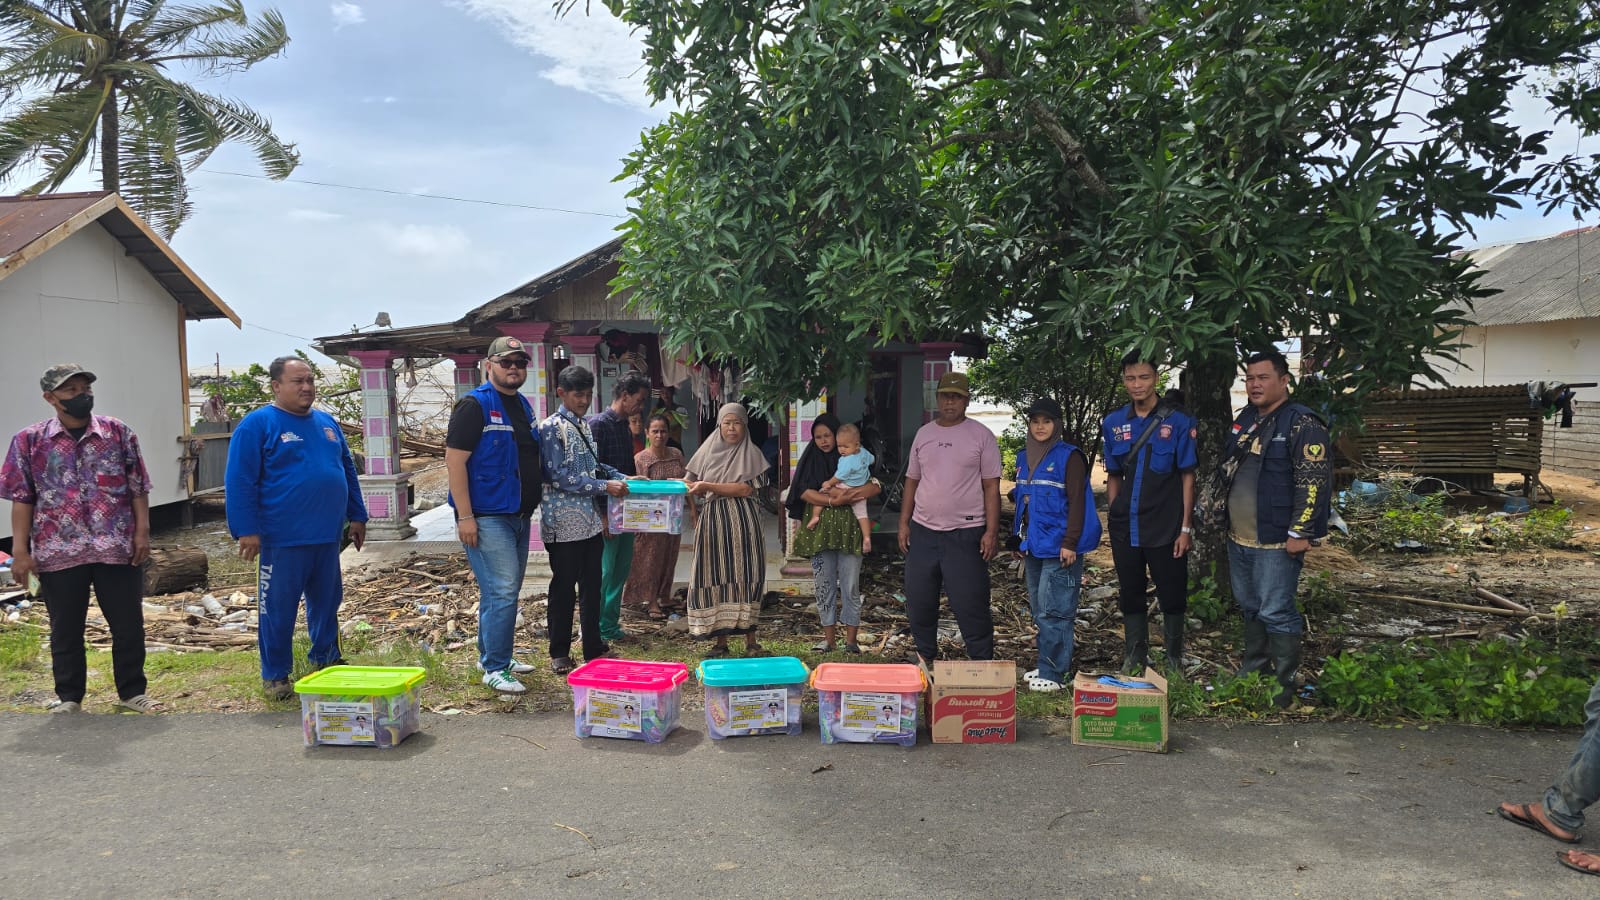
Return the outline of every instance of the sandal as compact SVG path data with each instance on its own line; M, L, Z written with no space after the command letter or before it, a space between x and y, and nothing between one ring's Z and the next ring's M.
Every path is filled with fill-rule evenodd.
M751 646L746 646L742 656L745 658L766 657L772 655L762 646L758 644Z
M552 659L551 666L552 672L557 675L565 675L573 671L575 667L570 657L564 657L566 656Z
M1572 860L1572 854L1581 853L1592 859L1597 855L1586 851L1569 851L1558 851L1556 855L1559 862L1564 866L1585 875L1600 876L1600 871L1580 864Z
M717 659L729 657L730 653L729 648L725 646L713 646L705 655L705 659Z
M1574 844L1581 842L1576 833L1564 837L1552 830L1550 826L1536 816L1533 810L1535 804L1528 803L1511 805L1502 803L1497 809L1497 813L1501 818L1545 835L1563 843Z
M810 648L812 652L821 653L829 653L834 652L835 648L829 645L825 641L816 643Z
M118 700L117 705L125 709L140 713L150 713L163 711L163 706L146 695L142 694L131 698Z
M651 607L646 611L646 615L649 620L656 621L666 621L669 615L659 607Z
M1061 691L1065 688L1062 683L1036 676L1027 679L1027 685L1029 690L1036 693L1052 693Z

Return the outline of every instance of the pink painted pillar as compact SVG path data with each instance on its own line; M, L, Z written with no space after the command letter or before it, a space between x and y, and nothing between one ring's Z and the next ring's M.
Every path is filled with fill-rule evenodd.
M553 397L549 383L548 367L551 349L545 342L551 328L551 322L504 322L497 325L502 334L521 340L530 355L529 369L521 392L527 397L533 410L535 427L554 410ZM530 528L530 552L541 552L546 550L541 538L539 517L535 515Z
M363 431L366 473L360 476L362 492L369 516L367 538L372 541L403 540L416 533L409 523L408 490L409 474L401 472L399 453L399 422L395 375L392 363L399 355L391 350L354 351L349 354L360 364L360 382L363 410Z
M929 342L918 345L924 354L923 371L923 409L922 422L926 423L932 420L937 410L936 388L940 378L951 371L951 354L962 345L952 342Z
M455 399L460 399L469 394L484 382L483 366L484 360L482 354L451 354L449 358L454 362L453 384Z

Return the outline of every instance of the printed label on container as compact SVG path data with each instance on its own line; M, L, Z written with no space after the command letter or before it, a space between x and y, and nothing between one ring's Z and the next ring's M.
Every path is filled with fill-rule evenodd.
M369 744L375 742L374 708L372 703L352 702L315 702L317 740L322 743L341 745Z
M787 689L770 690L740 691L729 692L730 730L781 728L787 726Z
M625 692L590 689L588 693L586 720L591 726L605 727L627 732L642 733L641 719L643 707L640 694L636 692Z
M662 499L627 499L623 505L623 528L629 531L648 533L669 533L671 518L670 500Z
M901 733L900 695L895 693L843 692L841 696L841 723L844 730L866 736L888 733Z

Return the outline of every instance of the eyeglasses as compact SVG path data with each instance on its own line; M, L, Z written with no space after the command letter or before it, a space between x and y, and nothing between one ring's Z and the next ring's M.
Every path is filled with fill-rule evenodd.
M503 358L497 358L491 361L502 368L509 369L526 369L529 364L528 358L513 358L509 359Z

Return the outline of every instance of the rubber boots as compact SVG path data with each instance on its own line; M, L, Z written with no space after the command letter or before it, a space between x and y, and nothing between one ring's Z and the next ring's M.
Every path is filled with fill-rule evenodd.
M1302 650L1302 634L1272 634L1268 636L1270 653L1281 689L1275 700L1278 707L1287 708L1294 702L1296 689L1296 673L1301 662Z
M1148 636L1149 618L1147 613L1124 613L1125 654L1121 669L1122 674L1135 676L1142 675L1146 667L1148 659Z
M1241 664L1236 674L1241 676L1255 672L1271 672L1272 663L1268 647L1268 636L1265 624L1259 620L1243 618L1244 645Z
M1185 636L1185 620L1183 614L1163 614L1163 632L1168 674L1179 675L1183 674L1183 656Z

